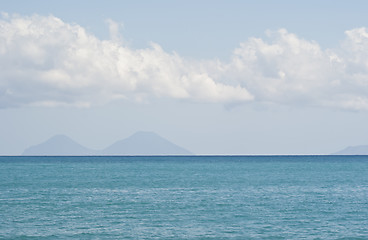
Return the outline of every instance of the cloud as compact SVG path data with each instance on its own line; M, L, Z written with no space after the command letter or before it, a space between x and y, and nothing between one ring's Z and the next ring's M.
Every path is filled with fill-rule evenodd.
M217 102L250 101L253 97L246 89L239 86L216 82L208 73L201 68L199 63L190 62L173 53L167 53L158 44L152 43L150 48L142 49L132 49L124 45L118 31L119 25L108 19L111 40L100 40L80 26L75 24L68 24L53 16L48 17L36 15L25 17L12 15L0 21L0 107L16 107L33 105L52 106L66 105L85 106L104 103L120 98L136 101L146 101L153 97L165 97L177 99L186 99L190 101Z
M294 106L309 106L328 107L352 110L368 110L368 33L366 28L357 28L345 32L346 37L336 49L322 49L317 42L303 39L284 29L266 32L266 39L250 38L235 49L229 62L214 60L199 61L185 59L175 53L168 53L155 43L151 43L150 47L142 49L133 49L126 46L119 32L121 25L111 20L107 20L111 36L111 40L100 40L77 24L69 24L56 17L35 15L26 17L2 13L3 18L0 22L0 108L30 106L73 106L86 107L105 103L119 99L125 99L129 101L148 101L153 98L183 99L189 101L234 104L253 101L273 103Z
M338 49L321 49L318 43L302 39L297 36L282 29L275 32L266 32L270 41L265 41L259 38L252 38L242 44L234 51L232 60L228 65L228 69L224 74L233 78L255 96L255 101L269 102L297 106L304 105L340 108L352 110L368 110L368 34L366 28L360 28L346 31L346 38Z

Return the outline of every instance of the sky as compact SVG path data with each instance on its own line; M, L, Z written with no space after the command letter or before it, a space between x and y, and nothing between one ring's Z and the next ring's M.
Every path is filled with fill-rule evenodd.
M0 155L17 155L30 146L40 143L57 134L65 134L84 146L95 149L101 149L138 131L152 131L196 154L330 154L348 146L368 145L368 5L367 1L129 1L15 1L1 1L0 33Z

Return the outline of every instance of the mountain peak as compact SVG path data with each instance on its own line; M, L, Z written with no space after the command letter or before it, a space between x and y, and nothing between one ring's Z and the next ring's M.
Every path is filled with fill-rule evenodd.
M186 155L191 154L191 152L171 142L157 134L153 132L139 131L127 138L116 142L109 147L102 151L104 155Z
M59 156L70 155L94 155L94 151L83 146L73 140L65 135L60 134L52 137L40 144L32 146L26 149L23 153L23 155L45 155L54 156L61 155Z
M357 146L351 146L347 147L344 149L333 154L336 155L368 155L368 145L359 145Z
M63 134L58 134L48 139L50 140L47 141L73 141L74 143L74 140L73 140L69 137Z

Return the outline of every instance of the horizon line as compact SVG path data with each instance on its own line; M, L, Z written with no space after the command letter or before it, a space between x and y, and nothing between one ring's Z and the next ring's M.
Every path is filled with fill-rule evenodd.
M156 155L0 155L0 157L279 157L286 157L301 156L299 157L306 156L368 156L368 154L187 154L164 154L158 155L154 154Z

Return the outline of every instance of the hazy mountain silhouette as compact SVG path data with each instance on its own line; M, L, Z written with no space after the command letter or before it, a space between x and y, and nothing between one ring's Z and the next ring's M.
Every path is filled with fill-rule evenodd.
M53 156L65 156L67 155L71 156L90 155L188 155L192 153L181 147L152 132L138 132L127 138L119 141L100 151L89 149L83 146L64 135L57 135L40 144L29 147L23 153L23 155Z
M87 148L79 144L70 138L64 135L57 135L40 144L32 146L26 149L23 153L23 155L44 155L48 156L61 155L59 156L68 155L95 155L95 151Z
M350 146L342 150L332 154L337 155L368 155L368 145L362 145L358 146Z
M116 142L102 151L102 155L187 155L192 153L179 146L152 132L138 132L125 139Z

